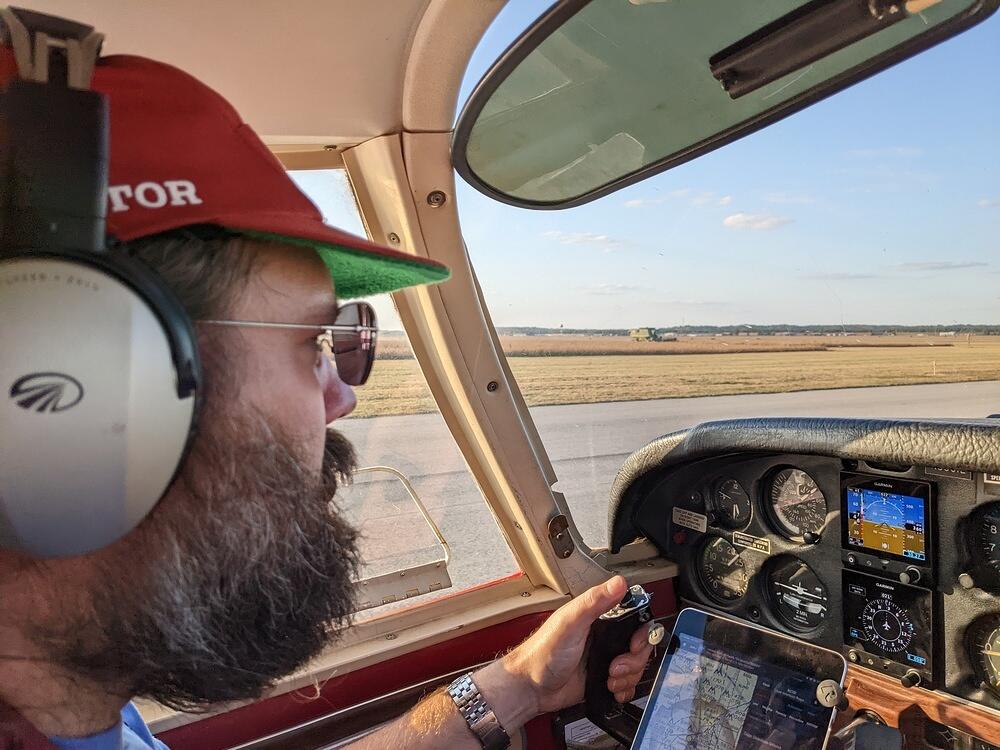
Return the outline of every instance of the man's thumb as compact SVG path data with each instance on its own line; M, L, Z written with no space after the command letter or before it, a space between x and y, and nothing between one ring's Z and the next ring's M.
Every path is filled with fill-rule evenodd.
M622 576L616 575L604 583L591 588L570 603L567 609L567 624L571 627L575 625L581 625L588 628L600 615L608 611L621 601L626 591L627 587L625 580Z

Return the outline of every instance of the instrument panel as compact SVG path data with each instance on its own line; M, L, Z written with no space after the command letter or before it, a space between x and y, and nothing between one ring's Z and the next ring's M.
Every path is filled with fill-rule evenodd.
M673 468L646 485L632 520L665 555L679 564L679 594L684 601L753 622L844 653L851 662L899 680L902 687L924 686L1000 711L1000 571L1000 476L965 471L877 465L811 455L738 455L710 458Z

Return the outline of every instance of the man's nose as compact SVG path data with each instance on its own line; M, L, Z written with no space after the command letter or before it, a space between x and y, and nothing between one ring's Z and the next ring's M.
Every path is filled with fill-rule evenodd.
M328 357L323 357L319 377L324 399L326 423L328 424L349 414L353 411L357 403L357 399L352 387L343 382L338 375L335 368Z

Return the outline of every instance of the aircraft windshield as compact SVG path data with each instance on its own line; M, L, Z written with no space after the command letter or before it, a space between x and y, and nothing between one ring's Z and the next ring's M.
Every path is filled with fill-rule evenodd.
M967 71L992 69L1000 60L1000 18L993 17L974 29L783 121L694 161L581 207L560 211L531 211L497 203L460 182L458 201L465 239L504 348L575 518L589 545L606 546L607 502L613 479L625 456L660 435L710 420L758 416L984 417L1000 412L1000 277L1000 145L994 135L1000 106ZM511 7L502 13L473 58L471 83L530 19Z
M456 138L457 159L466 163L470 178L495 195L522 205L567 205L588 198L653 165L680 163L716 140L729 138L731 129L775 113L821 87L829 87L875 59L963 17L988 13L977 0L844 1L760 0L740 3L729 0L594 0L587 4L570 2L551 15L554 31L521 60L515 51L472 103L482 109L463 116ZM906 130L885 132L881 140L897 144ZM500 83L490 95L488 87Z

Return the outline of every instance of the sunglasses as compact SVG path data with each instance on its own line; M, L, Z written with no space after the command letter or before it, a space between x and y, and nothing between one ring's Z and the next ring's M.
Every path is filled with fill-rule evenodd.
M369 377L375 357L378 330L375 312L369 303L360 301L343 304L339 309L334 324L316 325L247 321L221 320L203 320L198 322L212 325L317 331L316 342L318 350L326 356L332 357L339 377L344 383L354 386L363 385Z

